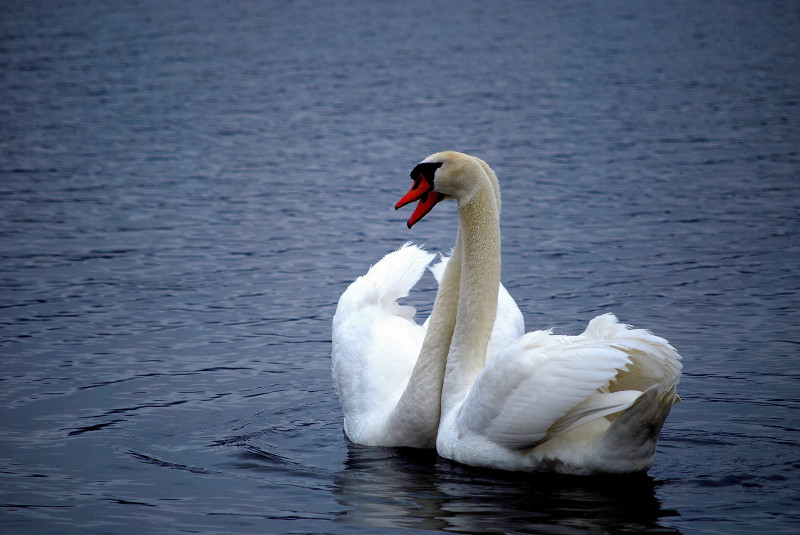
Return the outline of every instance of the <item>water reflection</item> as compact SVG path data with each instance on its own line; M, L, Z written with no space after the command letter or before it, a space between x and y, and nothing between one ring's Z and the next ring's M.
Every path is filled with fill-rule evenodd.
M507 473L461 466L440 458L434 452L405 449L371 448L349 443L346 467L335 479L337 500L345 508L336 521L352 526L380 529L407 528L471 533L524 532L570 533L620 531L640 533L680 533L657 523L661 517L678 516L676 511L663 509L656 495L657 482L648 476L594 478Z

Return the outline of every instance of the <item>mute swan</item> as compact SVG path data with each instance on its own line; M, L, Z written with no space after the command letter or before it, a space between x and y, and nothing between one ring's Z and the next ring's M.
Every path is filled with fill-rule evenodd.
M572 474L641 472L653 465L657 437L673 403L678 400L676 390L681 371L680 356L664 339L621 324L609 313L593 319L580 336L557 336L546 330L526 333L491 360L486 359L488 339L495 319L500 271L499 188L493 172L485 162L469 155L448 151L429 156L412 171L413 187L396 205L396 209L418 200L418 204L408 222L409 229L442 200L453 197L458 203L459 232L454 253L443 275L444 281L459 280L455 323L446 356L436 448L441 456L464 464L518 471L553 471ZM437 321L438 310L434 308L431 321ZM422 348L422 355L428 349L426 340Z
M450 279L443 281L446 265L460 266L461 253L454 249L454 261L444 257L430 269L440 285L434 305L434 311L421 327L414 320L415 308L398 304L397 300L407 296L435 255L407 243L398 250L390 253L349 286L339 300L332 327L332 379L343 409L345 433L351 441L370 446L400 446L426 448L434 448L439 420L441 391L446 357L454 327L460 270L452 269ZM497 322L490 338L487 360L491 360L499 351L518 338L524 331L522 314L506 289L499 285Z

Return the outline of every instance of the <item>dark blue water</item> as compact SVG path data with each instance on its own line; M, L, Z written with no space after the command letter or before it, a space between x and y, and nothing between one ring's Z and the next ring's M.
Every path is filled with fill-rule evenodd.
M796 2L85 2L4 1L0 7L0 320L0 530L4 533L370 533L392 530L562 533L796 533L800 515L800 31L800 8ZM409 186L408 172L422 157L445 148L473 153L493 165L503 185L503 280L526 316L527 328L578 333L590 318L606 310L669 339L685 357L681 398L664 427L654 468L642 479L524 477L457 466L426 452L366 448L347 443L330 377L330 321L345 285L406 239L448 251L457 228L452 206L439 208L410 232L392 206ZM433 300L433 282L428 278L413 303Z

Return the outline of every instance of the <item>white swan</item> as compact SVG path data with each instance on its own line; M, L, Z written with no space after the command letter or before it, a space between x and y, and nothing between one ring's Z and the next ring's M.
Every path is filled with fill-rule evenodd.
M431 317L421 326L414 321L415 308L396 303L398 299L405 297L422 276L425 269L435 256L413 245L406 244L398 250L388 254L365 274L350 285L339 300L332 327L332 374L334 385L343 409L345 433L352 442L374 446L398 446L434 448L440 413L440 398L446 358L455 323L455 313L458 296L459 270L451 270L451 279L443 281L445 266L451 263L446 257L430 268L440 285ZM488 361L524 332L522 313L506 290L499 284L498 318L492 333L487 356ZM461 254L454 250L456 260L451 264L460 265ZM424 340L426 350L421 353Z
M449 302L444 323L452 319L452 306L455 299L455 323L449 343L435 347L435 360L448 346L441 395L441 413L436 444L439 455L469 465L523 471L550 470L563 473L584 474L601 472L624 473L645 471L652 465L658 435L673 403L677 400L676 388L680 375L680 356L666 341L643 330L633 330L608 313L592 320L580 336L556 336L547 331L530 332L512 343L493 360L486 359L488 342L495 320L500 274L499 190L493 171L481 160L458 152L440 152L425 159L412 173L415 183L396 207L420 200L409 221L410 228L444 198L457 199L460 227L454 254L443 276L444 284L454 282L452 287L440 288L436 304L444 292ZM440 310L434 307L431 323L437 322ZM420 358L430 351L425 339ZM451 294L457 286L458 296Z

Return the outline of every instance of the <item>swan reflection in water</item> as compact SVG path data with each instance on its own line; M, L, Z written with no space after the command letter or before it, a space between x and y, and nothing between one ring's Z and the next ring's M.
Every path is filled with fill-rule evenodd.
M351 526L375 529L412 529L480 533L495 532L537 532L560 533L625 531L635 533L681 533L658 523L660 518L679 515L675 510L663 509L655 494L658 482L648 475L587 477L521 473L482 469L457 464L440 457L432 450L364 447L347 441L348 452L344 470L334 478L337 502L345 508L335 521Z

